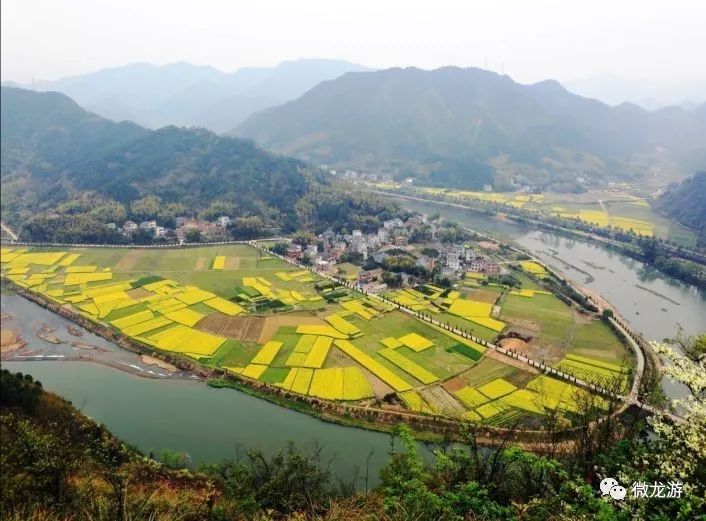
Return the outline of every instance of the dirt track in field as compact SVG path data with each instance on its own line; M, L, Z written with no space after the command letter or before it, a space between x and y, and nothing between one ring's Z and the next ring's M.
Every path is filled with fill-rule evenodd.
M141 287L137 288L131 289L125 292L131 299L138 300L147 297L151 296L155 294Z
M236 270L240 268L240 257L234 256L227 256L225 260L224 267L224 269L229 270Z
M448 392L453 393L461 389L467 385L460 378L454 377L449 380L445 381L442 385Z
M208 315L196 324L196 329L229 338L247 342L258 342L264 325L266 320L264 317L248 316L229 316L219 312Z
M469 298L475 301L493 304L495 303L499 296L497 292L480 289L473 289L469 294Z
M201 258L198 258L195 264L194 269L196 271L203 271L207 265L208 259L204 257L199 257Z
M142 257L145 252L146 251L138 249L127 252L115 265L114 268L115 271L126 271L131 270L135 267L137 263Z
M265 318L265 322L260 333L258 343L264 343L269 341L276 332L279 327L284 326L313 325L328 325L324 320L312 314L306 313L290 313L285 315L269 316Z

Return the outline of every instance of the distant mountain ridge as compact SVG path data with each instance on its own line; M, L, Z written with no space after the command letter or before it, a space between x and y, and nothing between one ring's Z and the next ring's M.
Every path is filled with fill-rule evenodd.
M6 84L10 86L39 91L56 91L67 95L83 107L101 116L118 121L129 120L146 127L155 128L171 125L204 127L217 132L229 130L254 112L286 102L299 96L321 81L332 79L347 72L369 70L365 67L340 60L302 59L283 62L274 67L243 68L231 73L225 73L208 66L199 66L181 62L159 66L147 63L141 63L106 69L53 81L40 81L30 85Z
M319 84L297 99L252 115L232 131L232 135L251 138L268 148L317 163L390 172L399 177L409 176L442 185L478 188L491 183L501 190L526 185L569 190L580 189L579 177L586 183L612 176L633 178L657 163L685 175L706 163L706 119L703 107L690 111L675 107L649 112L629 102L615 107L570 93L556 81L550 80L530 85L517 84L510 77L474 68L446 67L430 71L413 68L398 68L362 73L353 72Z

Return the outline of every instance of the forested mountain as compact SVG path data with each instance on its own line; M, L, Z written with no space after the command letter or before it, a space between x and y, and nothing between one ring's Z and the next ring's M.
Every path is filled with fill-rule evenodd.
M585 184L607 175L630 176L642 174L648 162L665 165L677 172L693 170L706 161L706 119L703 108L689 112L678 107L649 112L628 103L613 108L600 102L571 94L555 81L546 81L531 85L521 85L506 76L478 69L447 67L431 71L410 68L346 74L337 79L321 83L296 100L255 114L233 130L234 135L252 138L263 146L318 163L378 170L385 169L401 177L413 175L436 184L478 188L492 181L496 188L510 189L518 185L536 185L558 189L576 189L584 177Z
M327 177L300 160L271 154L261 149L251 141L219 136L207 130L167 127L153 132L130 123L115 123L85 111L70 99L60 93L40 93L3 86L2 91L2 218L21 226L34 240L73 239L77 241L106 241L104 223L120 224L126 219L157 219L161 224L172 226L176 215L195 215L210 219L222 214L246 218L257 217L259 225L296 229L303 218L310 227L329 224L343 225L369 217L377 223L378 214L384 214L394 206L371 196L356 196L329 184ZM337 212L327 210L332 198ZM327 205L318 205L319 199L327 201Z
M39 94L27 90L2 87L1 94L2 117L0 121L2 152L3 180L14 172L27 170L38 176L44 173L59 172L70 163L82 162L102 155L115 147L145 135L146 130L130 122L115 123L85 111L69 98L58 93Z
M706 245L706 171L701 171L677 184L670 185L664 193L656 200L656 208L687 227L697 231L701 243Z
M332 79L350 71L363 71L364 67L340 60L303 59L284 62L274 67L244 68L228 74L211 67L177 63L160 66L144 63L100 70L92 73L51 81L43 81L20 87L40 91L57 91L69 96L86 109L113 120L129 120L152 129L170 125L204 127L219 133L232 128L252 113L296 98L321 81Z

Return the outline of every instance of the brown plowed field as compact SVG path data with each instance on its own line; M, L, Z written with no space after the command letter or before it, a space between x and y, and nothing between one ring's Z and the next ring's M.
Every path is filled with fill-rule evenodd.
M207 316L196 324L195 329L242 341L251 342L258 342L264 325L267 319L263 317L251 316L229 316L219 312L215 312Z

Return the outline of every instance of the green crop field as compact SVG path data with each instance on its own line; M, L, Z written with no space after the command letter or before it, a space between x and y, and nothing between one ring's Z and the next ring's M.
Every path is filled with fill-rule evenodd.
M91 320L110 326L153 350L198 360L203 365L221 368L237 377L254 379L293 392L330 400L357 401L378 400L397 393L399 406L499 425L520 417L542 415L545 410L533 405L541 388L534 373L489 357L486 347L410 316L393 305L342 287L334 295L315 289L320 277L243 244L164 249L92 248L31 250L2 248L2 275L11 281L69 308ZM460 287L448 292L431 286L420 291L411 288L389 291L389 298L490 341L519 324L534 326L536 341L557 350L555 362L585 378L603 381L613 374L625 379L623 368L630 363L619 340L606 325L591 319L578 319L573 311L554 296L539 293L509 294L506 288L490 286ZM538 290L539 286L523 273L516 274L524 290ZM552 400L553 407L572 415L572 402ZM457 395L443 387L451 380L469 388ZM467 397L485 393L492 394L476 404ZM559 383L575 394L581 391L569 384ZM501 304L500 316L494 315L494 304Z

